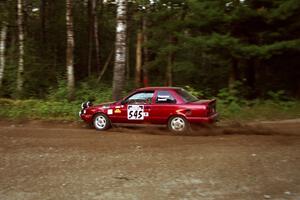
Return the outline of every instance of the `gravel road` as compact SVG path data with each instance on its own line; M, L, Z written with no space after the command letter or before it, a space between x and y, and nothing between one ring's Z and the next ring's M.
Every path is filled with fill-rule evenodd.
M292 200L300 200L300 123L296 121L281 123L263 123L244 126L240 125L230 125L208 129L200 129L188 136L174 136L164 130L151 127L145 128L115 128L102 133L86 127L80 123L37 122L33 121L22 123L0 121L0 199L4 200L81 199L87 200L100 199L161 200L172 199L222 200L257 200L261 199Z

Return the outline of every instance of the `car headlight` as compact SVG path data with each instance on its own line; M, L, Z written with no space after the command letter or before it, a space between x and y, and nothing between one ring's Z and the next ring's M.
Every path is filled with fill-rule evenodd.
M79 116L80 116L84 114L86 114L86 110L85 109L81 109L83 110L79 111Z

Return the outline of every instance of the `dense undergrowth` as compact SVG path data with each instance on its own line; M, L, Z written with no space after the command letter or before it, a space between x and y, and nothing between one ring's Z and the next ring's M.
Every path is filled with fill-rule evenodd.
M68 102L66 97L67 91L64 84L60 84L58 88L51 90L47 98L43 99L14 100L10 99L0 98L0 119L30 119L53 120L80 120L78 114L82 102L88 100L93 100L95 104L111 101L111 88L105 85L95 88L91 87L87 84L81 84L76 93L76 100L72 102ZM300 101L286 97L284 91L272 92L268 92L268 98L263 99L247 100L241 97L239 90L235 88L227 89L229 88L222 89L215 97L206 95L202 91L198 91L190 87L186 87L193 95L217 99L217 109L220 114L220 120L235 120L239 121L248 120L272 120L279 119L300 118Z

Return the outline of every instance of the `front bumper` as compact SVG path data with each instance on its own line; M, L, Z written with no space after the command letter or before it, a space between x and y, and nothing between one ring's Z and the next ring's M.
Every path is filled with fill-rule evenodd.
M84 121L88 123L92 123L92 121L93 115L83 114L79 116L81 117L80 118Z

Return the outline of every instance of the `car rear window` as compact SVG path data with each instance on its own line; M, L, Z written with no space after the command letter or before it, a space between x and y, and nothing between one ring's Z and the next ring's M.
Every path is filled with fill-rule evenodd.
M186 90L182 89L177 89L175 90L177 94L181 96L185 102L192 102L200 100L196 97L187 92Z

